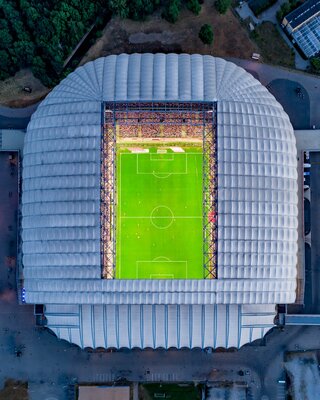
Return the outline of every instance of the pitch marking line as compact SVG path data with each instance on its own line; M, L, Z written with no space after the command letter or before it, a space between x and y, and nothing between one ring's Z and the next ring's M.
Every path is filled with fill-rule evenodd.
M153 263L168 263L185 264L185 276L188 277L188 261L184 260L182 261L164 260L155 259L150 261L141 260L137 260L136 263L136 279L141 279L143 278L139 278L139 264L148 263L148 264ZM170 274L154 274L157 275L172 275ZM159 257L157 258L161 258L162 257ZM165 257L164 257L163 258L167 258ZM152 275L151 273L150 276Z
M186 155L196 155L203 156L203 153L197 152L187 152L183 153L172 153L173 156ZM124 153L120 153L121 157L123 155L134 156L132 155L137 155L138 153ZM155 153L140 153L138 154L148 154L150 155ZM165 153L168 154L172 154L170 153Z
M121 219L150 219L151 217L151 216L120 216ZM171 218L176 219L200 219L204 217L200 216L174 216ZM156 217L152 217L154 219L169 218L171 217L167 216L160 216Z
M150 159L150 161L174 161L174 153L149 153ZM170 156L170 158L168 157L166 156Z
M157 171L143 172L139 171L139 155L141 156L142 154L136 154L136 174L139 175L153 175L158 178L165 178L170 176L171 175L183 175L188 174L188 159L187 157L188 153L181 153L186 156L185 157L185 167L184 172L155 172ZM149 160L152 161L174 161L174 159L175 158L166 160L167 159L159 159L153 160L151 157L152 153L150 154L149 152ZM173 154L173 156L177 155Z
M174 279L174 274L151 274L150 277L150 279Z

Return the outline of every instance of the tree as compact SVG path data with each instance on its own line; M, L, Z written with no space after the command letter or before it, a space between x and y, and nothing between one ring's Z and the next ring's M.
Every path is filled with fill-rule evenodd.
M127 0L109 0L109 4L110 10L114 13L118 15L122 18L127 18L129 14L129 8L127 2Z
M282 22L283 17L288 14L291 10L291 8L290 3L286 2L287 3L283 3L280 8L277 12L276 15L279 22Z
M231 0L216 0L215 5L215 6L217 10L220 14L225 14L229 8L231 4Z
M0 50L0 79L2 80L8 78L10 75L9 70L10 72L10 63L11 65L10 59L8 53L4 50Z
M20 67L24 67L30 65L32 61L34 54L35 49L34 44L30 41L16 41L13 46L10 50L12 57L15 61Z
M40 56L35 56L32 61L32 70L33 74L36 78L41 79L47 74L46 70L46 66L44 62Z
M159 4L160 0L130 0L129 5L129 15L132 19L137 20L143 20L145 19L147 15L151 14L154 10Z
M213 36L214 38L212 26L208 24L204 24L201 28L199 32L199 37L204 44L209 44L210 46L213 42Z
M188 0L187 4L187 8L191 11L196 15L200 15L199 14L201 10L201 5L200 5L198 0Z
M162 15L166 20L172 23L175 23L177 20L179 16L181 5L180 0L169 0L166 6Z
M320 73L320 57L314 57L310 59L311 66L314 72L319 73Z
M0 29L0 48L6 49L10 47L12 45L13 39L8 28L2 28L4 29ZM5 20L4 22L6 22Z

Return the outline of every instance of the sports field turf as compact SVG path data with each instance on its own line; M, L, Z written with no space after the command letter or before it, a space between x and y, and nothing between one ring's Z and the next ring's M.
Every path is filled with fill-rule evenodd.
M158 154L157 149L151 148L148 153L132 153L128 151L118 150L117 161L117 194L118 198L117 219L117 258L116 277L122 279L203 279L202 222L202 153L200 149L185 149L185 153L175 153L170 150L165 154Z

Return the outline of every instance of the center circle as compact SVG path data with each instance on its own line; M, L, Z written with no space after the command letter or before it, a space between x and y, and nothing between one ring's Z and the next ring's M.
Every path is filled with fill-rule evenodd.
M161 229L165 229L169 227L173 222L174 217L173 213L169 207L165 206L159 206L157 207L156 207L152 210L150 220L151 218L151 222L156 228Z

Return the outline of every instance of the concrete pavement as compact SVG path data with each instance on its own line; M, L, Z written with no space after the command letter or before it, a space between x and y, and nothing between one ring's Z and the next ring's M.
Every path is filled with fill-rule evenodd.
M0 129L26 129L27 126L30 120L31 116L35 111L40 103L40 102L35 104L28 107L22 108L12 108L0 106Z
M318 327L288 327L281 331L276 328L266 339L266 346L258 346L248 345L237 351L214 352L210 354L197 350L144 350L127 350L111 353L89 353L54 337L44 330L35 328L31 307L1 303L1 331L6 333L0 336L1 365L0 378L2 382L7 378L28 380L32 389L32 400L44 399L43 394L55 396L60 400L68 399L69 386L75 382L104 383L123 378L136 382L143 381L215 381L227 380L233 382L245 382L251 387L254 399L260 399L264 394L266 399L275 400L278 392L278 381L283 373L282 366L284 351L289 350L318 348L318 336L320 331ZM16 345L23 345L23 355L19 358L15 356L12 346L8 346L8 340ZM242 378L238 374L238 370L249 371Z
M283 107L290 119L291 123L295 129L306 129L310 128L310 101L308 93L304 87L296 82L289 79L275 79L269 83L267 87L271 94L275 95L274 96ZM299 86L299 95L296 91Z

